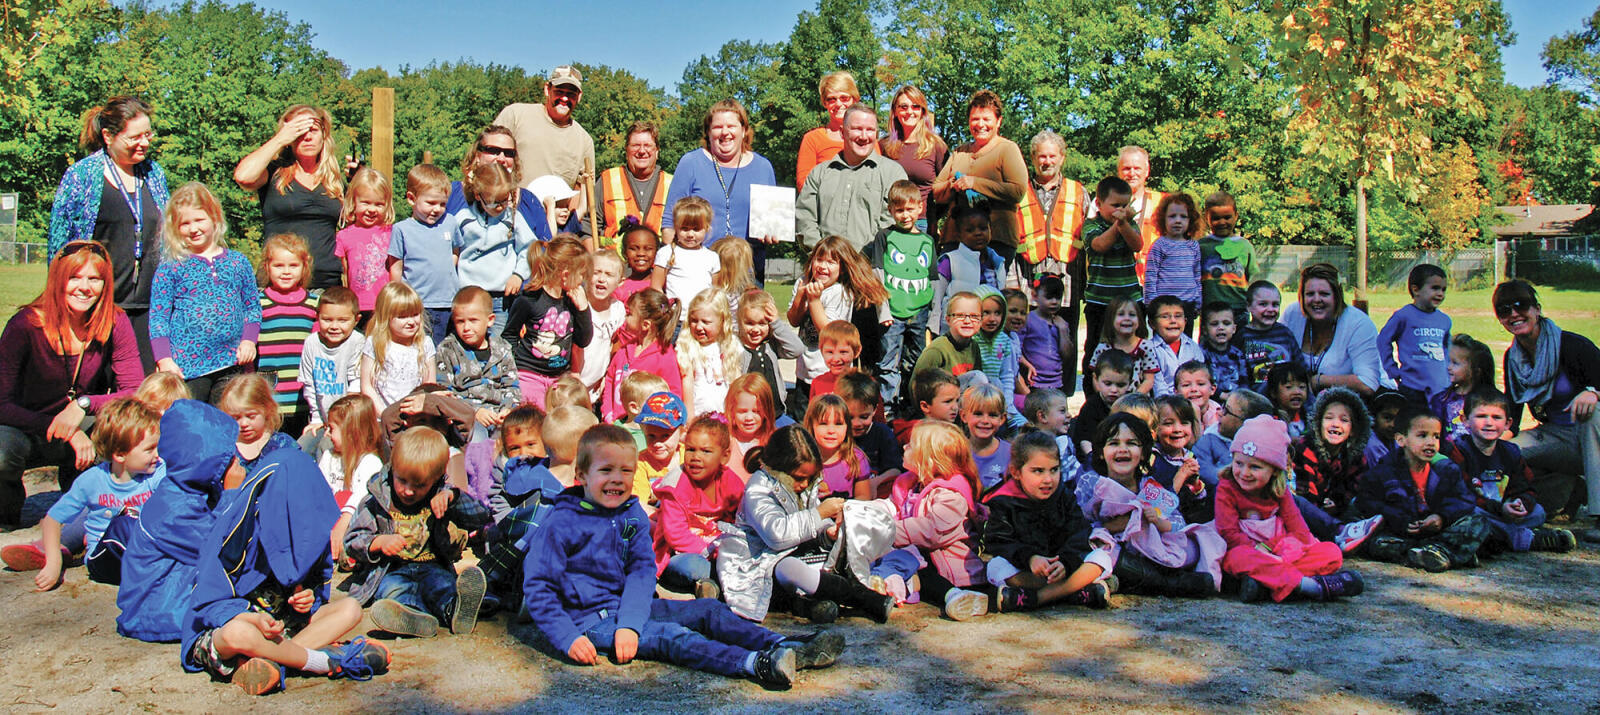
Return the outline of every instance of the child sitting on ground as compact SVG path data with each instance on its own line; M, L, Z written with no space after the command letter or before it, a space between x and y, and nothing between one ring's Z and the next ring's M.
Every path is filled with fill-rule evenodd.
M1197 419L1189 402L1176 395L1169 395L1156 400L1155 456L1152 463L1151 476L1163 487L1179 495L1179 509L1188 523L1202 523L1213 520L1213 493L1199 476L1198 463L1191 448L1195 445L1199 431ZM1138 396L1131 395L1122 399L1129 400Z
M1130 390L1149 394L1153 389L1155 378L1160 369L1147 343L1149 336L1146 316L1143 304L1135 300L1115 297L1106 307L1097 344L1090 356L1086 368L1086 376L1092 373L1101 357L1110 352L1122 352L1132 360L1135 372Z
M645 447L645 434L636 419L650 395L671 391L669 383L659 375L649 372L637 371L630 374L622 383L619 396L621 411L612 423L621 426L634 436L637 448L642 451Z
M1000 484L1004 480L1010 460L1011 444L998 436L1006 422L1005 409L1005 398L1001 391L992 384L979 384L966 388L961 401L960 419L967 432L982 492L987 492Z
M685 601L652 598L655 588L653 552L647 516L631 492L632 472L639 460L629 435L619 427L601 424L583 434L576 463L582 486L567 490L558 497L547 527L538 530L525 565L525 603L530 617L554 649L579 664L595 665L601 652L610 652L620 665L638 657L681 664L732 677L750 677L773 687L789 687L797 669L830 666L843 648L843 637L824 633L805 641L793 640L738 618L724 605L708 598Z
M840 375L855 367L855 363L861 353L861 340L859 331L851 322L841 320L831 322L820 331L818 340L827 372L813 379L811 395L813 399L833 393Z
M1359 476L1369 468L1361 452L1368 439L1370 421L1363 403L1355 393L1342 387L1331 387L1320 393L1311 414L1310 429L1294 442L1292 452L1293 480L1292 488L1299 512L1313 536L1320 540L1334 542L1345 553L1353 553L1378 526L1382 517L1363 520L1354 517L1353 504Z
M726 466L731 444L728 427L711 415L702 415L691 421L684 441L682 475L675 485L662 485L655 490L659 506L652 520L652 533L656 563L656 576L663 588L680 593L692 593L698 598L716 598L721 594L713 578L713 565L722 531L718 524L733 525L744 490L745 482Z
M836 394L815 394L807 409L803 424L817 442L823 465L824 498L831 497L851 498L857 483L872 478L871 466L865 453L854 445L851 438L850 415L845 401Z
M159 414L164 414L176 401L189 398L187 386L181 377L168 372L154 372L144 378L132 397L148 406Z
M1224 401L1224 413L1216 425L1203 431L1194 449L1201 479L1213 488L1217 483L1219 472L1231 463L1231 443L1234 435L1245 420L1256 416L1274 414L1272 404L1263 396L1247 388L1240 388L1233 391Z
M1278 364L1301 362L1301 344L1289 328L1279 322L1281 294L1278 288L1268 281L1256 281L1249 286L1247 308L1250 316L1247 324L1239 329L1234 342L1242 347L1245 358L1247 378L1241 384L1272 397L1272 391L1266 387L1270 370ZM1296 436L1291 423L1291 438Z
M1286 423L1291 439L1300 437L1307 429L1305 406L1309 391L1310 377L1304 365L1297 361L1277 363L1268 371L1265 386L1266 394L1272 401L1278 418Z
M1372 538L1366 554L1377 560L1404 564L1431 572L1477 566L1479 549L1493 532L1487 517L1477 512L1474 496L1463 480L1460 469L1448 459L1435 461L1440 445L1441 420L1419 406L1407 406L1396 420L1396 448L1362 476L1358 486L1356 505L1363 516L1383 516L1383 533Z
M806 349L798 333L786 321L781 320L771 295L760 289L750 289L741 297L736 315L738 319L737 334L743 354L741 368L744 372L761 376L767 383L772 393L777 415L786 415L787 385L779 370L780 361L800 357Z
M456 573L455 563L460 558L466 535L491 523L489 510L473 498L462 498L458 489L445 483L444 473L450 454L442 434L427 427L413 427L401 433L392 445L390 470L369 483L369 493L346 533L346 553L358 563L356 574L352 574L350 596L357 604L372 604L371 617L376 628L399 636L430 637L436 634L440 622L448 622L453 634L469 634L475 625L486 588L485 574L475 565Z
M1394 449L1396 441L1396 421L1400 412L1409 404L1406 398L1396 390L1382 389L1370 400L1372 420L1372 435L1363 451L1367 466L1375 466Z
M896 511L894 547L916 547L929 564L918 572L922 600L941 605L946 616L958 622L988 613L991 595L984 579L984 563L979 555L978 528L988 517L988 510L977 500L982 490L972 452L964 435L953 424L928 420L913 428L906 458L906 471L896 478L891 496Z
M1470 434L1447 441L1443 446L1443 453L1461 469L1475 500L1478 514L1486 518L1492 530L1490 542L1497 547L1519 552L1528 550L1566 552L1576 547L1576 538L1572 531L1544 526L1546 514L1532 485L1532 476L1516 443L1500 439L1509 429L1510 400L1504 394L1490 387L1483 387L1468 396L1466 412Z
M1061 473L1063 481L1069 488L1074 485L1082 466L1078 459L1078 450L1070 435L1071 423L1068 413L1068 401L1066 395L1057 389L1038 389L1029 393L1021 409L1030 421L1027 429L1037 430L1052 436L1058 447Z
M730 446L726 461L731 470L738 476L742 484L750 478L742 463L745 455L754 448L764 445L776 427L775 423L777 412L771 388L763 377L754 373L748 373L733 380L729 387L724 410L730 435Z
M1175 374L1175 388L1178 395L1187 400L1195 411L1202 431L1216 425L1223 415L1223 406L1214 398L1217 393L1211 370L1204 361L1190 361L1179 365Z
M634 495L639 498L647 513L654 513L653 492L657 481L679 468L679 451L683 427L687 421L687 408L682 399L669 392L659 392L648 396L635 419L645 437L645 448L639 452L639 460L634 477Z
M919 418L897 420L894 425L897 440L903 445L909 442L911 428L924 421L940 421L954 424L959 414L960 384L955 377L945 370L936 367L915 372L911 383L912 397L916 402Z
M455 331L440 343L436 352L435 378L449 393L431 393L425 398L424 413L430 412L425 400L453 399L464 403L473 415L472 441L485 438L499 427L507 414L522 402L516 363L510 342L491 333L494 320L492 296L479 286L467 286L457 293L452 304L451 322Z
M886 497L894 478L900 473L903 460L903 449L890 425L877 419L883 406L879 381L865 371L855 370L843 374L835 388L835 393L844 400L849 414L851 441L866 454L870 479L855 483L854 498L869 499Z
M1120 351L1111 351L1101 355L1090 372L1092 379L1089 392L1076 418L1072 423L1070 433L1072 442L1076 449L1077 460L1081 463L1087 463L1092 453L1092 443L1100 422L1110 413L1110 406L1130 390L1136 379L1133 359Z

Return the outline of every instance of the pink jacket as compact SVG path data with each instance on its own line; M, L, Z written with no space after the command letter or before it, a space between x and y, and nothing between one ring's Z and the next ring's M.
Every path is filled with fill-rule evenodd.
M1285 537L1291 537L1307 547L1318 541L1309 531L1295 501L1293 493L1288 490L1278 499L1262 498L1247 494L1231 478L1222 478L1218 483L1215 506L1215 526L1229 548L1246 547L1253 548L1259 541L1273 547ZM1258 521L1275 518L1276 524L1275 533L1269 538L1263 539L1243 528L1240 521Z
M670 557L682 553L699 554L714 558L708 551L721 532L716 522L734 523L743 496L745 484L732 470L725 467L716 477L717 487L713 498L708 498L687 475L682 475L673 486L658 488L655 492L658 502L657 510L652 516L652 534L658 576L663 572Z
M665 379L671 392L681 397L683 393L682 379L675 347L652 342L640 349L639 338L628 335L625 329L616 333L620 343L613 353L603 384L602 405L602 416L605 422L614 422L624 416L626 406L621 399L620 390L624 379L634 371L647 371L658 375Z
M915 472L907 471L896 477L890 497L896 508L895 547L916 546L923 551L939 573L958 588L983 583L985 565L980 557L976 526L987 518L987 508L977 502L967 479L960 475L941 477L924 486L918 486L919 478Z

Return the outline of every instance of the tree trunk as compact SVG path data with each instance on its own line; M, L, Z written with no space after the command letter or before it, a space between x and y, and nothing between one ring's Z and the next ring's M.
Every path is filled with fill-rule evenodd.
M1367 200L1364 177L1359 177L1356 183L1356 286L1354 302L1362 311L1366 309L1368 255L1367 212Z

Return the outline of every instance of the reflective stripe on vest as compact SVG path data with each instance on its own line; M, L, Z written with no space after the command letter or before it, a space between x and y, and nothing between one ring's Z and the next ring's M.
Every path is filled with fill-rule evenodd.
M642 214L635 201L623 166L603 171L600 178L605 195L603 204L604 218L606 228L603 235L608 238L614 238L622 218L630 215L639 216L642 223L660 234L666 199L672 178L672 174L658 170L660 174L648 211Z
M1082 246L1079 234L1083 219L1082 199L1084 190L1079 182L1063 179L1048 222L1031 183L1018 205L1019 229L1018 253L1030 264L1039 264L1047 257L1064 263L1072 261L1077 255Z
M1146 189L1144 203L1141 210L1140 224L1143 241L1143 245L1136 255L1136 271L1140 284L1144 283L1147 255L1154 242L1161 234L1155 213L1159 203L1166 197L1165 193Z

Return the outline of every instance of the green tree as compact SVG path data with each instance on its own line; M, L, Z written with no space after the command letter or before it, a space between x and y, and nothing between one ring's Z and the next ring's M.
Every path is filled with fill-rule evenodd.
M1582 30L1554 37L1547 41L1541 56L1554 84L1558 84L1579 93L1586 105L1591 107L1600 106L1600 8L1592 16L1584 20Z

